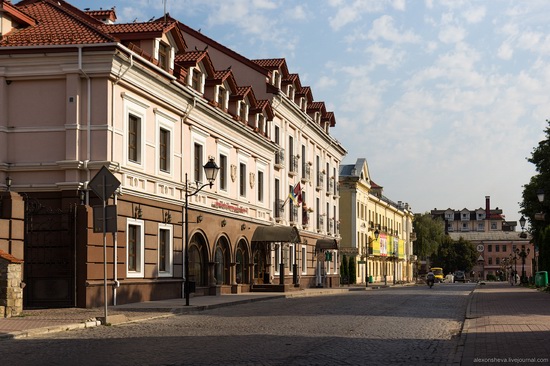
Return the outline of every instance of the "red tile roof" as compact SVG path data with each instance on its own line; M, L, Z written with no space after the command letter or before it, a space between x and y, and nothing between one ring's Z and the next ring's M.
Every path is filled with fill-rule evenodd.
M56 45L79 44L95 44L116 42L115 38L99 30L88 22L92 18L87 16L81 12L83 18L77 16L67 8L63 7L65 3L61 1L59 6L56 2L49 0L44 1L19 7L20 10L37 21L35 25L30 25L25 28L15 30L6 34L0 42L0 46L37 46Z
M284 78L288 77L289 73L286 62L287 61L283 58L275 58L271 59L263 59L253 60L251 61L262 67L269 70L280 70L282 77Z

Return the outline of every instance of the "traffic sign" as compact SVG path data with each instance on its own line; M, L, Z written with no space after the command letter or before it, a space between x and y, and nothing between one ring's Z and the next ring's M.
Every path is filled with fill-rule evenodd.
M100 171L91 179L87 186L92 189L95 194L104 201L108 199L116 190L121 184L115 176L103 165Z

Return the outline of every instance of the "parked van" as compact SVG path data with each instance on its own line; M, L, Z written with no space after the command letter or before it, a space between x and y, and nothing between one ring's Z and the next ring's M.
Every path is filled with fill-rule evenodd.
M443 268L439 267L432 267L431 266L430 271L434 273L435 277L435 281L440 283L443 282L444 277Z

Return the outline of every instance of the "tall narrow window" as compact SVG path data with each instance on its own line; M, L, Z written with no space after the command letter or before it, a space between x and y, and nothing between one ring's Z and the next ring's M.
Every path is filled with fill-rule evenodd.
M165 172L169 172L170 162L169 163L170 139L170 132L162 127L159 132L159 164L160 170Z
M138 277L142 278L144 273L144 223L142 220L128 219L126 230L126 263L127 277L137 278Z
M140 134L141 124L141 119L134 115L130 114L128 118L128 159L133 162L140 163L140 142L141 138Z
M301 260L302 274L306 274L307 272L307 248L304 246L302 246L302 248L301 252L302 252L301 256Z
M197 182L202 182L203 158L202 160L203 151L203 147L201 144L195 143L194 146L194 167L193 165L194 173L194 180Z
M137 271L137 261L138 239L138 235L139 227L135 225L129 225L128 230L128 258L127 262L128 266L128 270L133 272Z
M240 170L239 177L240 175L239 184L239 190L240 196L245 197L246 197L246 164L242 163L240 163Z
M202 74L199 68L193 68L192 74L191 87L195 90L202 93Z
M219 178L219 186L221 190L227 190L227 156L223 154L220 154L219 158L220 168L218 176Z
M294 147L294 143L293 138L294 137L290 136L289 137L288 143L289 143L288 147L289 169L290 172L294 172L295 170L295 166Z
M159 45L158 56L159 66L163 69L167 71L169 70L170 66L170 53L171 49L170 46L164 43L160 42Z
M257 198L259 202L263 202L264 200L264 174L262 171L258 171L257 177L258 176L257 182L258 196Z
M158 268L159 272L168 272L170 263L170 255L171 234L170 230L164 229L159 229L159 259Z

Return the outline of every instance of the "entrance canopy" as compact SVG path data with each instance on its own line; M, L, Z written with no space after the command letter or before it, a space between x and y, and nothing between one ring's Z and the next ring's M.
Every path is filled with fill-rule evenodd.
M296 243L300 243L300 238L299 233L296 227L292 226L260 226L256 228L252 237L252 242L275 242Z
M316 251L319 251L331 249L338 249L338 243L336 239L318 239L316 243Z

